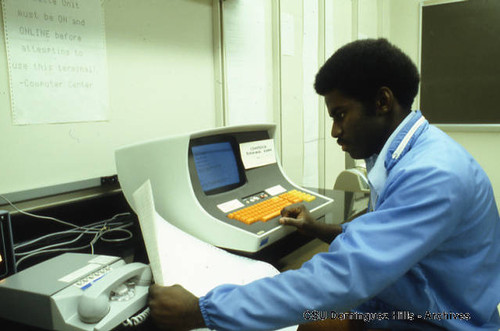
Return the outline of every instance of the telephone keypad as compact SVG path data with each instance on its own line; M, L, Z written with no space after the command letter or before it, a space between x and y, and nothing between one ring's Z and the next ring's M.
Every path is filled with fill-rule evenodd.
M112 270L110 266L106 266L88 275L77 281L74 285L79 288L83 290L87 289L88 288L95 282L101 278L106 274Z

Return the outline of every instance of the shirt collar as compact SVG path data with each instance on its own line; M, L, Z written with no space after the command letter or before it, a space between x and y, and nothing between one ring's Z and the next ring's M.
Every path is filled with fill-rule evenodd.
M384 186L387 178L387 174L385 166L385 161L389 147L401 130L416 116L418 116L418 111L411 111L405 118L398 126L393 132L385 143L380 153L381 154L375 154L365 160L367 169L367 173L368 181L370 185L371 203L371 209L373 210L376 204L377 199L380 192Z

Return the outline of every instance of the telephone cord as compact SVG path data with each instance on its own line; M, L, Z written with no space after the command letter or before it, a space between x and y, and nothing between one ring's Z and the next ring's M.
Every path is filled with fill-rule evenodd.
M123 326L128 327L132 327L137 326L145 322L150 314L150 308L146 307L142 312L136 315L125 320L122 324Z

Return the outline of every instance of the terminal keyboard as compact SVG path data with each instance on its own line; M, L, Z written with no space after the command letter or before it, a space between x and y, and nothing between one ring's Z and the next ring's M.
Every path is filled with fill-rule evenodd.
M308 202L313 201L316 197L310 194L296 190L292 190L279 195L245 208L238 210L227 215L230 218L247 224L251 224L260 221L265 222L280 215L282 209L287 206L304 201Z

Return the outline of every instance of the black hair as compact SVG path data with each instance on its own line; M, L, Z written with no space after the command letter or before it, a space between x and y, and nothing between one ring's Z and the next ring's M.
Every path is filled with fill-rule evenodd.
M352 42L338 49L326 62L317 73L314 87L318 94L323 95L336 90L367 105L373 102L379 89L384 86L390 88L396 98L403 108L410 108L417 93L420 78L417 68L410 58L397 47L391 44L385 39L365 39Z

